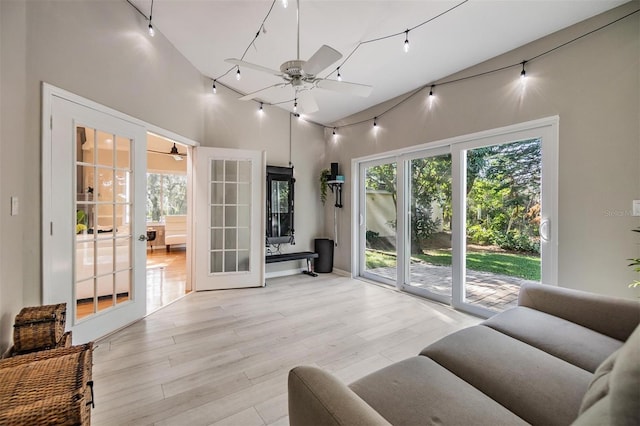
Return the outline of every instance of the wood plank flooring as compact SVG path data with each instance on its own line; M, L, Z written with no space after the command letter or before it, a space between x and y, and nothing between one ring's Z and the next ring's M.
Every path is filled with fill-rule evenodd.
M316 278L301 275L269 279L265 288L230 290L193 293L96 344L93 370L96 406L92 413L92 425L288 425L287 408L287 373L294 366L304 364L322 367L348 383L392 363L417 354L422 348L449 333L480 322L478 318L394 290L331 274L322 274Z

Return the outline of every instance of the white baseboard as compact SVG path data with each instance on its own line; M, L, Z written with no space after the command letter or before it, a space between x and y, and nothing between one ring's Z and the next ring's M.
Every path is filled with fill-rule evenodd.
M265 279L274 278L284 276L296 275L301 274L303 270L306 270L306 268L304 269L299 269L281 270L275 271L265 272Z
M297 269L281 270L275 271L265 272L265 279L274 278L285 276L297 275L303 273L301 272L306 271L306 268ZM337 275L351 278L351 272L335 268L331 272Z
M337 275L338 275L351 278L352 276L351 272L336 268L333 268L333 271L331 271Z

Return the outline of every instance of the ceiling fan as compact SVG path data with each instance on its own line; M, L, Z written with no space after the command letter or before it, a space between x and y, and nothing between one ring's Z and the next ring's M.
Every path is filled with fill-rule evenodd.
M170 152L165 152L148 149L147 151L153 153L172 156L176 161L181 161L188 155L185 153L180 153L177 148L176 143L173 143L173 147L171 148Z
M342 57L341 53L327 45L323 45L306 61L300 59L300 11L299 0L297 0L297 59L287 61L282 64L279 71L266 67L234 58L225 59L225 62L271 74L282 78L284 82L269 86L253 92L239 98L244 101L253 99L273 88L291 86L295 89L294 109L295 113L299 104L303 112L312 113L319 110L317 103L310 91L317 88L363 97L367 97L371 94L372 86L317 77L317 75Z

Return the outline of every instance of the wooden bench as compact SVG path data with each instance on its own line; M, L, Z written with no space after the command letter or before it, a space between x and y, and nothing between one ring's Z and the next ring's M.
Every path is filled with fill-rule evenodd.
M316 253L307 251L305 252L301 252L287 253L271 255L266 255L265 260L266 264L273 263L289 261L306 259L307 265L307 270L302 272L313 277L318 276L313 271L311 264L311 259L317 258L320 256Z

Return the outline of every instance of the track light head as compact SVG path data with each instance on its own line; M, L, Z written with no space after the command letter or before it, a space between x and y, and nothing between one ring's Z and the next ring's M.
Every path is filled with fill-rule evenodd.
M212 88L212 92L215 94L217 93L216 80L213 80Z
M151 19L148 26L148 32L151 37L154 37L155 33L155 31L151 22Z
M297 112L298 109L297 98L295 98L293 107L293 111L296 112Z
M527 61L523 61L522 64L522 70L520 74L521 79L527 78L526 77L525 65Z
M431 85L430 91L429 93L429 97L433 97L434 96L433 91L433 87L434 89L435 85Z
M340 67L337 67L337 79L338 81L342 81L342 77L340 71Z
M241 74L239 66L237 69L236 76L236 80L238 80L238 82L241 78Z
M376 127L377 127L377 117L374 117L373 126Z

